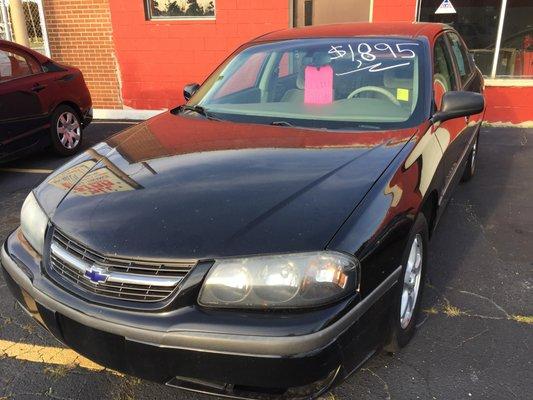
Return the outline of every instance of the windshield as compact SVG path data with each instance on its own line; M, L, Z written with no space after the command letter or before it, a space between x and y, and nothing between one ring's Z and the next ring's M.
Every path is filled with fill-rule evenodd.
M333 129L379 129L414 125L421 117L421 77L423 70L420 61L424 59L425 47L421 41L395 38L358 37L354 38L300 39L254 45L235 54L216 70L189 101L189 106L200 106L210 115L227 120Z

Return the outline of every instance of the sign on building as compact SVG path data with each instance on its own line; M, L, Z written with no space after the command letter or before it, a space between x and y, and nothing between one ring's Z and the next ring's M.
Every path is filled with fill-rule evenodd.
M457 12L456 11L450 0L443 0L443 1L440 5L435 12L435 14L454 14Z

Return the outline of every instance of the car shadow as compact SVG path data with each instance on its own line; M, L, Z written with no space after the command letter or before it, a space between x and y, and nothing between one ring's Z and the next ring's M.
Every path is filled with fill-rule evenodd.
M428 288L423 299L424 309L438 304L439 289L442 290L460 281L471 284L473 287L482 285L483 267L471 262L481 255L486 258L487 254L477 254L481 241L490 247L486 250L493 253L499 251L492 244L497 242L498 247L515 240L511 237L502 237L498 232L496 224L506 222L501 220L501 210L513 201L520 178L516 176L514 166L517 154L524 150L522 143L524 132L515 128L483 128L481 132L476 173L471 181L458 185L440 221L430 245L429 263L430 267L427 274ZM480 268L474 271L473 267Z
M448 322L455 312L464 313L460 297L453 292L492 293L500 262L494 260L502 243L513 242L513 237L501 238L494 227L501 218L501 212L495 215L496 211L506 207L515 190L517 181L527 178L514 176L513 166L516 162L516 155L522 151L525 133L515 128L483 128L481 132L476 173L471 181L459 185L455 190L430 243L426 286L422 299L422 310L418 322L418 332L410 343L398 353L392 355L382 352L371 359L344 383L332 391L337 399L358 398L362 399L431 398L443 388L435 390L431 387L431 369L439 370L442 355L449 350L443 347L443 334L450 331ZM465 361L458 357L454 366L458 371L465 367ZM454 327L454 341L461 338L460 328ZM408 387L415 382L422 386L415 389ZM458 397L449 393L443 396ZM447 371L438 371L442 375Z

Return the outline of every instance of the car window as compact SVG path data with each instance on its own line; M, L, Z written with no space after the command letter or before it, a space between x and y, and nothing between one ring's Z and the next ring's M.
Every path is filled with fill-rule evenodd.
M223 119L267 124L281 122L294 125L329 129L356 128L365 123L366 129L383 127L412 125L415 118L422 117L414 112L426 106L420 102L421 77L428 65L424 61L427 53L424 43L418 40L386 37L353 37L349 38L328 38L299 39L252 45L230 58L216 71L208 79L190 101L189 105L200 105Z
M450 41L452 52L457 65L461 80L463 84L467 82L471 74L471 67L469 61L468 54L462 42L457 34L450 32L447 34Z
M18 50L7 48L0 48L0 82L11 80L39 73L41 70L39 65L33 57Z
M260 70L265 60L266 54L264 53L256 53L244 63L236 67L235 71L228 71L227 76L215 98L223 97L234 93L253 88L258 82L257 78Z
M457 90L457 84L452 62L446 43L444 36L440 35L435 42L434 49L433 74L433 79L434 99L437 110L440 108L442 97L446 91Z
M289 61L289 57L292 55L286 51L281 57L279 62L278 71L278 76L279 78L288 76L289 75L293 73L291 68L292 66L290 62Z

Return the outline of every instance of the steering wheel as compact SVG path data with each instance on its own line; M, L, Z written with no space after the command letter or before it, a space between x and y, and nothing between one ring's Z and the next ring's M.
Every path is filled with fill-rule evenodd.
M375 92L379 93L383 95L389 100L395 104L395 105L400 106L400 102L395 98L393 94L384 88L376 86L365 86L357 89L353 91L348 95L347 99L350 99L354 97L360 93L369 91L370 92Z

